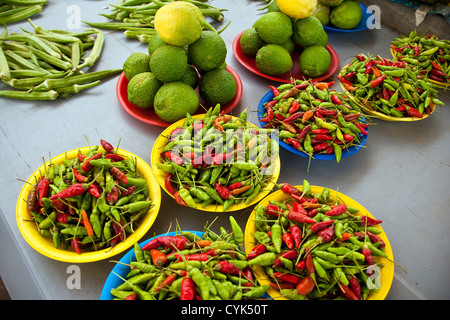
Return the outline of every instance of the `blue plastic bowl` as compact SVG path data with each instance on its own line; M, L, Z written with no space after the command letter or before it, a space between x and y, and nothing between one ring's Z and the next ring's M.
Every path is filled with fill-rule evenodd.
M128 264L132 261L135 261L136 259L134 252L134 247L125 254L115 266L112 270L107 279L104 285L101 293L100 300L112 300L115 298L110 292L111 290L116 288L125 282L119 277L117 275L121 276L122 278L126 278L126 276L130 271L130 267L123 264ZM168 233L162 234L155 237L149 239L139 244L141 248L150 241L155 238L162 236L175 236L176 234L180 234L180 232L170 232ZM203 237L203 232L193 231L187 231L195 234L200 237Z
M367 29L368 29L367 24L368 19L374 14L370 13L367 13L367 7L361 3L360 2L360 6L362 10L362 17L360 22L359 23L355 28L351 29L341 29L333 27L327 26L323 26L324 30L327 32L333 33L344 32L354 32L361 31Z
M271 90L265 94L259 103L257 113L258 121L261 127L267 124L258 120L263 118L265 113L265 109L264 104L270 101L274 98L273 92ZM360 134L360 144L347 148L342 150L342 154L341 159L348 157L354 154L360 150L365 144L369 135L364 135ZM279 145L285 149L295 154L299 155L303 157L309 158L309 155L306 153L296 149L290 145L279 139ZM322 160L332 160L336 161L336 158L334 154L313 154L313 159ZM366 128L367 133L369 128ZM363 117L360 118L364 119Z

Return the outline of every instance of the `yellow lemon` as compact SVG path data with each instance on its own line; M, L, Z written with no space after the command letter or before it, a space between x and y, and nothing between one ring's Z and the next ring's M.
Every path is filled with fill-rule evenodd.
M298 19L302 19L308 17L312 15L315 9L317 4L317 0L275 0L280 10L287 15L292 18Z
M185 46L194 42L200 38L204 26L215 31L213 27L206 21L202 13L198 7L191 3L183 1L175 1L167 4L162 7L156 12L154 20L154 27L159 37L166 43L177 46Z

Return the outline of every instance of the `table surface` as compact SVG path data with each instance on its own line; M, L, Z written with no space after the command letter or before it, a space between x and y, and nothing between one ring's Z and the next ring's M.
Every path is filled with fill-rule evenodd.
M440 90L439 98L446 104L437 108L434 114L425 120L416 122L388 122L375 119L364 149L340 162L313 160L308 171L308 159L292 154L281 148L280 154L282 166L279 181L298 185L306 178L311 184L336 189L359 202L374 216L383 220L382 226L390 241L396 264L394 280L387 299L450 299L449 246L450 168L449 127L447 123L450 117L448 93ZM0 199L0 273L12 299L99 299L104 282L114 266L114 262L108 261L80 264L81 288L70 289L71 264L52 260L33 250L22 237L16 223L16 202L24 180L48 158L87 144L86 137L94 145L102 138L116 144L120 139L120 147L134 153L149 163L153 143L164 128L143 123L129 115L118 102L115 89L118 77L106 80L100 85L70 99L50 102L31 102L1 99L0 186L3 195ZM226 61L239 75L243 83L244 91L242 98L232 113L236 114L248 107L251 122L257 123L256 111L258 103L270 86L279 84L253 74L241 65L232 53L232 42L240 32L250 27L263 13L265 2L254 0L214 0L210 4L226 10L224 22L212 24L218 29L231 22L227 29L221 34L227 45L228 52ZM389 44L398 34L382 27L353 33L329 33L329 42L340 58L339 70L349 62L356 53L367 53L390 57ZM49 2L42 13L32 20L46 29L67 29L72 26L78 12L85 21L107 21L97 14L109 12L108 1L53 0ZM162 205L157 219L142 241L156 234L164 233L177 221L184 230L202 230L203 226L217 215L179 206L162 190ZM106 42L102 54L94 70L121 68L127 57L134 52L147 52L147 46L136 40L127 39L121 31L105 31ZM251 209L231 213L244 229ZM213 227L228 226L229 213L219 213ZM9 26L9 32L20 32L20 27L30 30L27 21ZM80 29L84 30L90 27L81 23ZM339 84L332 87L340 91ZM122 255L113 258L119 261Z

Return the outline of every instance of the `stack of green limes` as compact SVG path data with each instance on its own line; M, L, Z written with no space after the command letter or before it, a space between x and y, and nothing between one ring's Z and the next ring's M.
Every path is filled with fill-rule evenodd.
M362 18L362 10L359 1L351 0L318 0L315 12L312 14L321 21L322 25L324 25L346 30L355 28L360 22Z
M232 74L226 70L226 62L227 50L225 42L220 35L211 27L207 30L198 31L198 25L193 24L191 20L198 20L204 25L204 21L189 2L174 2L161 7L156 14L155 19L160 19L162 27L158 28L155 27L156 33L148 43L148 53L132 53L123 64L124 74L128 81L128 100L137 107L145 109L154 108L158 117L167 122L173 122L186 117L186 113L195 114L200 105L200 97L211 106L226 104L234 98L237 88L237 84ZM168 20L172 26L179 25L182 31L175 33L165 27ZM161 16L157 15L161 9ZM198 94L196 90L198 86Z
M301 51L299 59L299 64L302 74L308 77L314 78L323 74L329 69L331 62L331 57L326 47L328 43L328 36L319 20L315 17L311 16L300 19L291 18L272 5L269 8L268 12L259 18L252 27L244 31L240 40L240 45L243 52L248 55L255 57L257 67L262 73L273 76L278 76L290 71L293 67L292 53L296 50Z

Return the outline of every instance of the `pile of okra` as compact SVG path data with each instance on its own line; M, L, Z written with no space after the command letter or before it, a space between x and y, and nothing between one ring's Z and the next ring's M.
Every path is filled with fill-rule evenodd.
M129 263L129 272L124 276L118 275L124 282L109 292L118 300L229 300L260 299L269 287L257 285L250 268L252 262L247 260L242 249L244 233L232 215L229 219L231 226L232 232L227 231L224 227L220 227L220 234L215 233L207 225L201 237L191 232L177 232L173 235L163 235L151 239L141 247L138 243L135 243L133 252L134 256Z
M366 300L371 292L378 290L375 284L377 272L383 265L382 258L389 258L384 252L385 243L379 235L383 231L376 226L383 222L365 215L358 215L359 209L348 206L331 193L325 186L320 193L314 193L308 181L304 179L302 187L298 188L286 183L281 185L282 192L287 195L287 200L282 202L271 200L267 206L257 205L255 209L254 222L256 231L253 235L255 241L254 246L246 258L262 267L270 283L269 285L279 293L271 294L273 298L280 296L293 300L316 299L339 299Z
M296 80L291 83L281 85L276 87L270 85L274 98L264 104L265 112L260 121L265 123L264 128L279 129L279 139L311 157L317 154L334 154L338 163L341 159L343 150L359 144L362 135L367 135L367 128L369 124L362 114L361 110L353 101L343 94L328 89L331 84L327 83L314 84L309 81Z
M27 196L27 208L31 220L36 226L43 237L52 239L55 247L61 249L67 249L71 247L79 254L83 252L92 251L115 246L118 242L123 242L129 234L133 233L139 225L141 219L152 206L152 201L149 197L149 187L146 180L139 176L135 161L128 157L123 156L107 141L101 140L101 146L91 146L85 154L78 152L76 157L72 159L66 158L60 163L50 163L44 167L40 177L36 177L36 183Z
M235 204L250 204L268 185L273 178L274 163L278 157L278 144L269 138L271 131L250 126L247 121L247 112L243 111L238 118L221 114L219 104L217 106L208 110L202 119L192 117L188 114L186 120L182 126L173 130L167 138L168 142L160 152L160 162L156 163L157 167L165 173L165 189L173 195L178 204L195 208L200 204L203 208L209 205L221 205L224 212Z
M46 30L40 26L35 25L29 18L28 20L34 31L25 31L21 33L8 33L6 26L0 37L0 80L11 88L11 90L0 90L0 97L25 100L54 100L58 98L69 98L75 94L98 85L102 79L116 75L122 72L122 68L87 72L89 68L93 67L101 55L105 39L103 32L97 29L92 29L80 32L61 30Z

